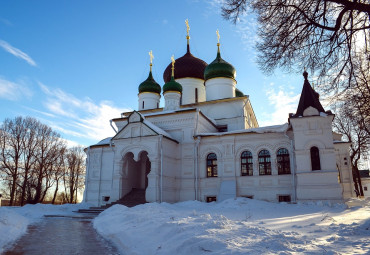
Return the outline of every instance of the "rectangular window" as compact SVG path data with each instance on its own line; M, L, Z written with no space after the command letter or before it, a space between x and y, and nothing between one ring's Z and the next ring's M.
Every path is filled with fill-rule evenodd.
M291 202L291 198L290 195L279 195L278 198L279 198L279 202Z
M254 196L252 195L244 195L246 196L242 196L242 197L250 199L253 199Z
M206 202L208 203L212 202L217 201L217 197L215 196L210 196L206 198Z
M368 189L366 185L364 188L364 191L367 191Z

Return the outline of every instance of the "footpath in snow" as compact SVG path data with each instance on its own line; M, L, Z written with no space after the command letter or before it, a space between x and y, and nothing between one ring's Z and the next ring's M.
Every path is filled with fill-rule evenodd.
M0 207L0 254L2 254L6 248L13 244L16 240L26 233L29 225L33 224L37 224L44 219L43 215L62 215L66 216L71 215L75 215L74 211L81 209L87 208L92 205L86 204L69 204L61 205L39 204L34 205L26 205L22 207Z

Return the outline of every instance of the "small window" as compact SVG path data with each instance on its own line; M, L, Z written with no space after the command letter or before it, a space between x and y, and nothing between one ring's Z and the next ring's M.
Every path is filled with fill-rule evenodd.
M198 103L198 88L195 88L195 103Z
M320 161L319 149L318 148L314 146L315 147L311 147L310 151L311 161L312 170L314 171L315 170L321 170Z
M144 100L142 103L142 109L144 109Z
M218 176L217 169L217 155L214 153L210 153L207 157L207 177L216 177Z
M246 196L242 196L242 197L250 199L253 199L254 196L252 195L244 195Z
M271 175L271 158L270 154L268 150L261 150L258 155L259 167L259 174L262 175Z
M290 161L288 149L282 148L277 151L277 160L278 174L281 175L285 174L289 174L291 173L290 168Z
M159 108L159 103L157 101L157 108Z
M241 176L252 176L253 174L253 160L252 153L249 151L244 151L241 155Z
M279 197L279 202L291 202L291 199L290 195L279 195L278 199Z
M364 188L364 191L367 191L368 189L366 185Z
M206 198L206 202L208 203L212 202L216 202L217 201L217 197L215 196L210 196Z
M218 132L227 132L228 130L227 125L219 125L218 127L217 125Z

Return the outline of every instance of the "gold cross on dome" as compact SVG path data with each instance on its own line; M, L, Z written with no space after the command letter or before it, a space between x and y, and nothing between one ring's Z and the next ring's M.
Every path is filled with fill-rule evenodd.
M174 66L175 62L174 55L172 55L171 58L172 66Z
M185 21L185 22L187 29L187 35L189 38L189 32L190 28L189 23L187 18Z
M150 64L152 64L152 61L154 58L152 51L152 49L149 53L150 59Z
M219 43L220 39L220 36L218 28L216 31L218 43Z

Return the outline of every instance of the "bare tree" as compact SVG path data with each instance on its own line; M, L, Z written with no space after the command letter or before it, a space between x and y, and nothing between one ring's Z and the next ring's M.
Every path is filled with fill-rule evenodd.
M367 153L369 149L369 141L370 137L368 133L362 128L362 124L357 122L362 120L354 116L351 107L348 107L348 103L340 105L340 108L337 112L333 125L336 130L344 136L344 139L351 143L350 148L350 156L354 182L356 191L363 197L363 192L359 170L359 165L361 157Z
M235 23L243 13L252 13L257 16L259 41L256 45L259 53L258 60L259 65L265 72L270 73L278 67L291 71L294 67L298 67L300 71L306 66L318 72L319 82L326 91L330 91L348 88L357 84L358 75L356 71L355 57L362 54L368 63L370 56L370 19L370 4L368 0L268 0L261 1L257 0L225 0L222 10L222 15Z
M65 157L66 149L64 146L60 148L59 155L58 159L56 161L52 167L52 171L54 184L54 189L55 187L54 194L52 200L52 204L54 204L57 198L57 193L58 195L60 181L63 177L65 174Z
M21 158L24 151L23 145L22 143L26 134L24 126L24 120L22 117L18 117L13 120L9 119L5 119L1 127L0 132L0 168L2 172L5 176L10 188L9 197L10 195L10 205L14 205L14 200L16 195L17 183L19 179L19 175L21 166Z
M66 171L63 180L64 185L65 189L65 194L67 202L72 203L77 203L77 195L79 190L83 188L84 183L85 165L85 155L82 147L73 147L68 150L66 154Z
M23 168L21 175L20 185L21 189L20 196L20 204L23 206L27 198L26 197L27 193L26 192L27 183L30 176L31 170L33 169L36 160L35 157L37 146L36 129L42 124L35 119L30 117L26 117L24 121L25 135L22 141L22 145L24 149L24 152L22 156Z
M29 197L28 202L35 203L42 202L47 192L53 183L52 179L53 170L53 166L58 160L60 156L60 147L64 147L64 143L59 134L54 131L47 125L41 124L38 128L36 132L37 140L37 148L35 158L35 165L32 172L32 176L29 180Z

